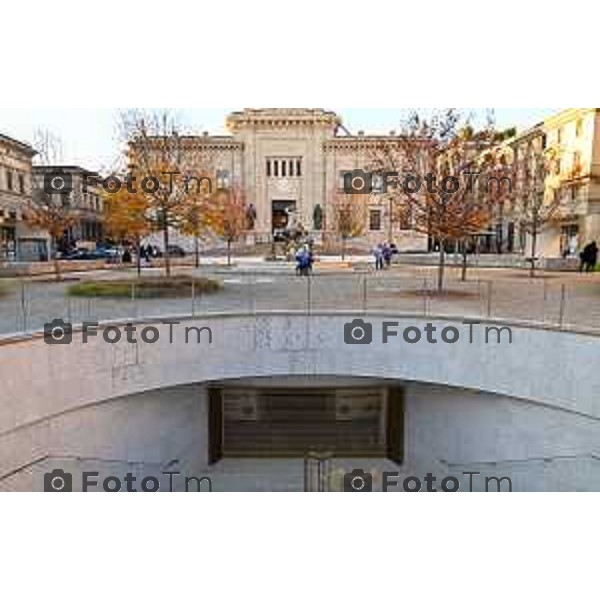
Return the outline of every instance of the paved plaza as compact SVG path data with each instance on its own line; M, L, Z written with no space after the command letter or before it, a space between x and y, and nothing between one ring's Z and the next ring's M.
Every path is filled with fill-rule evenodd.
M467 282L460 281L460 269L447 269L445 292L440 295L434 292L437 274L436 267L397 265L387 271L376 273L366 264L352 268L318 267L313 277L296 277L292 265L255 265L248 264L228 269L212 264L198 269L182 268L176 272L213 277L223 282L223 290L215 294L175 299L135 299L135 273L131 271L101 271L68 275L68 280L61 282L16 279L3 283L9 290L0 300L0 334L38 331L47 322L59 317L76 324L88 319L100 321L169 315L185 315L221 312L244 313L277 310L302 311L351 311L362 312L387 311L404 314L495 318L600 331L600 277L593 274L565 273L540 273L532 281L526 271L511 269L470 269ZM77 280L130 277L132 282L132 299L68 298L66 289ZM144 269L143 276L160 274L159 269Z

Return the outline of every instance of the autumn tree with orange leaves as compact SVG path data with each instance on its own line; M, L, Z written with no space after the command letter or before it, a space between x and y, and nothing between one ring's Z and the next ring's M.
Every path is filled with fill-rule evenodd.
M341 259L345 260L347 240L354 238L359 237L364 233L366 227L368 195L360 194L348 194L340 192L335 195L331 207L331 230L341 239Z
M32 192L32 199L26 206L24 212L28 223L31 228L47 232L50 237L51 248L49 250L53 260L56 280L60 281L62 277L57 249L57 242L64 237L66 231L77 222L80 213L74 206L72 195L54 194L48 194L42 189L34 188Z
M211 230L217 235L226 241L227 245L227 264L231 267L231 249L232 243L238 240L244 233L247 229L248 222L247 215L247 208L244 196L240 189L236 187L225 189L220 189L215 192L211 200L211 207L209 217Z
M197 188L188 190L186 201L178 208L177 213L179 224L179 228L182 233L193 237L194 241L195 268L200 267L199 246L200 240L204 237L212 230L213 222L215 216L213 208L213 195L211 192L210 177L207 172L199 178L199 182Z
M212 193L212 180L206 174L212 171L210 154L204 144L182 135L177 121L168 111L150 112L131 110L122 114L122 128L129 145L129 167L136 180L137 192L143 196L148 205L148 218L152 221L153 229L162 232L164 249L165 275L171 276L171 260L169 255L170 235L172 230L194 229L193 236L200 237L199 228L205 223L194 209L205 201L205 185L209 187L208 194Z
M447 246L453 242L462 242L485 231L491 220L494 205L501 202L512 193L511 167L498 161L495 153L485 154L501 140L501 135L494 127L491 121L481 131L475 131L461 114L452 108L434 114L426 119L416 112L407 120L399 136L390 142L382 141L373 152L371 169L387 182L385 192L395 205L395 210L407 215L413 229L434 239L439 246L437 289L443 291Z
M144 195L129 192L126 187L122 187L116 193L104 193L104 221L106 230L110 235L121 243L126 242L133 244L136 249L136 260L138 276L141 276L141 247L142 239L151 233L152 229L151 221L148 217L149 207Z

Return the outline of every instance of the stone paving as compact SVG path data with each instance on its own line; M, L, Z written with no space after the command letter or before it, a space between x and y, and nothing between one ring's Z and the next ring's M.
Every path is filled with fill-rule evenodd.
M214 277L224 282L224 289L216 294L178 299L158 300L123 299L79 299L67 297L66 290L74 281L53 282L14 280L4 283L9 292L0 298L0 334L37 331L43 329L43 324L59 317L77 324L85 320L106 320L226 312L252 312L274 310L313 311L393 311L399 313L499 318L578 327L600 332L600 275L572 273L541 274L532 281L526 272L508 269L470 269L467 283L460 281L459 269L448 269L446 281L446 291L442 296L434 293L437 271L434 267L398 265L388 271L376 273L366 265L353 269L335 268L317 269L313 277L295 277L293 265L260 266L224 269L213 265L183 272ZM134 272L95 272L77 274L69 277L94 278L131 277L133 285L136 278ZM159 271L146 268L143 275L156 275Z

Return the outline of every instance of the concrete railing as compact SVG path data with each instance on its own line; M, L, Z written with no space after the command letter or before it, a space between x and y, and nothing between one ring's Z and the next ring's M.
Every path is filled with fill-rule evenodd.
M109 405L113 400L169 388L244 378L299 376L355 377L450 386L458 403L464 395L478 396L485 405L495 398L509 398L524 406L536 406L552 415L566 415L596 427L600 420L600 374L596 365L600 352L600 337L580 332L568 332L546 327L533 327L509 321L484 320L472 329L459 318L435 316L424 318L390 312L314 312L271 311L248 314L235 313L185 317L142 319L135 322L137 345L127 342L125 328L127 320L103 324L84 344L82 327L75 327L70 345L47 345L41 332L3 338L0 345L0 479L46 458L50 439L62 449L62 420L76 428L81 413L81 428L94 428L94 409ZM348 324L359 318L372 327L372 344L346 344L345 339ZM429 343L424 334L420 342L409 345L401 334L407 326L425 330L431 322L439 343ZM510 328L513 342L509 343L506 329L497 345L495 329L488 344L484 343L485 327ZM455 327L460 338L453 344L442 342L442 329ZM142 342L142 329L149 327L147 334L158 332L156 344ZM104 333L115 334L115 327L123 334L119 343L106 343ZM383 343L384 327L399 334Z

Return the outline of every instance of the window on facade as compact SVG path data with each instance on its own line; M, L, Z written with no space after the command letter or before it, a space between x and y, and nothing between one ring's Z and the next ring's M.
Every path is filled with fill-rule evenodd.
M411 214L409 210L404 210L399 216L399 225L401 230L412 230L412 221Z
M381 210L370 210L369 215L369 227L370 231L380 231L382 226L381 217Z
M229 171L225 170L218 170L217 173L217 189L228 189L230 186L230 176Z
M372 178L372 189L377 192L383 192L383 176L379 174L374 174Z
M301 163L301 159L297 158L288 158L267 159L266 168L267 177L300 177L302 174Z
M19 190L21 194L25 194L25 178L23 174L19 174Z
M7 170L7 188L9 191L13 191L13 173L9 170Z

